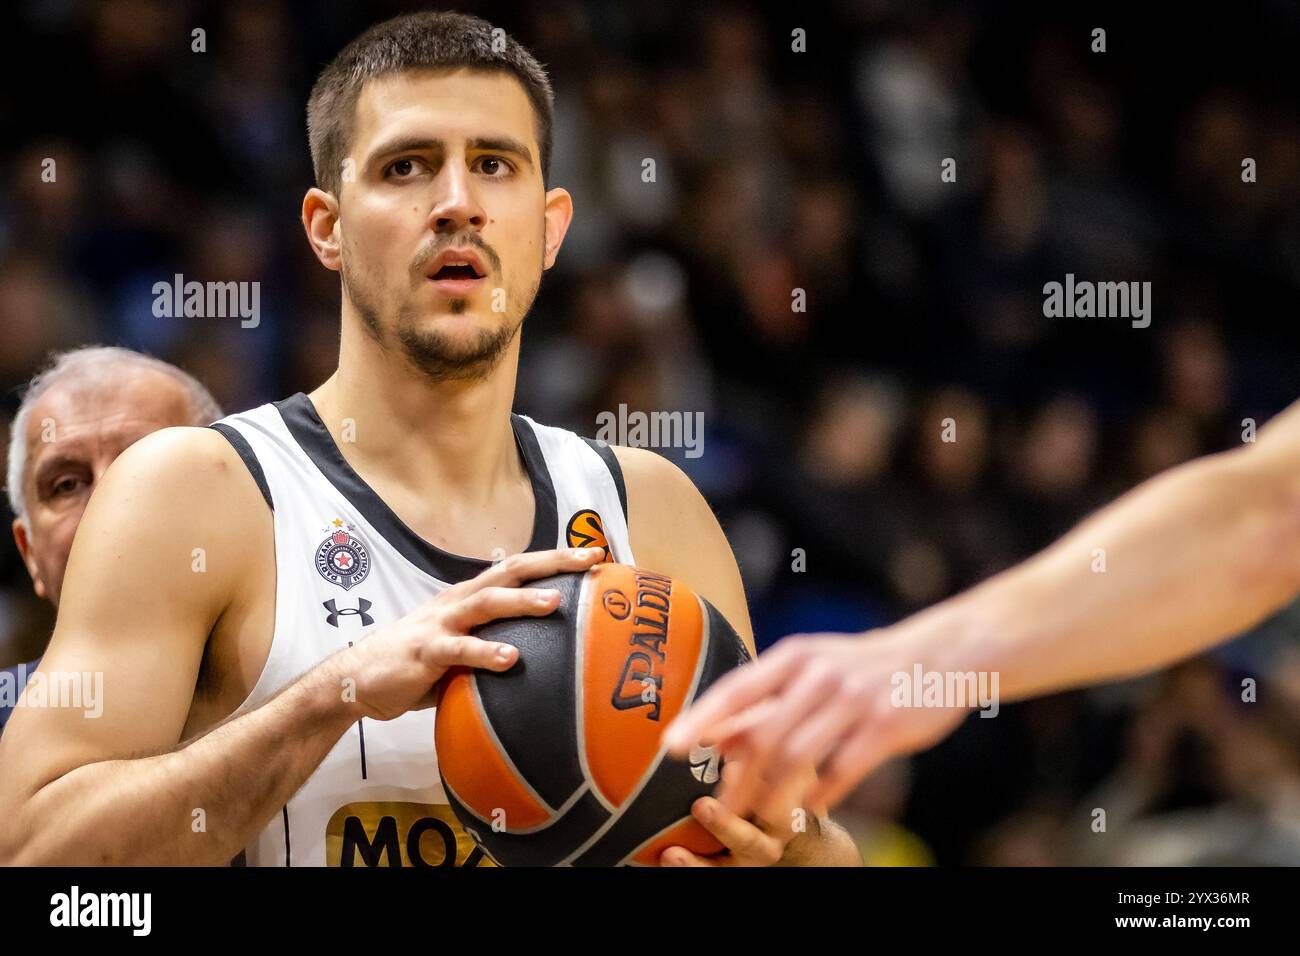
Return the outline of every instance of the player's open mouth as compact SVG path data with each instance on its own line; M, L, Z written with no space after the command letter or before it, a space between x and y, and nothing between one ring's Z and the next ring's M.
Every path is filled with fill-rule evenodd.
M450 294L463 294L474 290L488 274L480 256L474 250L446 250L430 264L429 278L441 290Z

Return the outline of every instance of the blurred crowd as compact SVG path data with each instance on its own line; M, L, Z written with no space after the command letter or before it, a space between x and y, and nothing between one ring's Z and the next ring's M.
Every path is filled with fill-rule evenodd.
M1090 4L1087 16L1001 4L841 0L813 12L765 3L457 3L510 30L549 68L557 94L552 181L575 195L576 219L526 325L517 409L592 436L601 410L703 411L704 455L662 448L693 477L720 515L744 571L760 648L793 631L868 630L946 597L1028 556L1115 495L1183 460L1229 448L1299 395L1300 339L1290 331L1300 286L1300 118L1296 61L1300 7L1267 1L1237 5L1230 21L1143 19ZM10 4L3 46L11 81L0 88L0 333L0 420L13 415L19 388L51 349L99 341L146 350L190 370L232 411L315 387L334 368L338 330L338 280L310 256L297 216L311 178L303 111L313 75L368 23L422 4L288 0L64 0ZM998 720L972 719L938 749L870 777L842 811L869 863L1300 863L1300 610L1291 608L1218 652L1141 681L1004 707ZM1152 281L1152 322L1043 317L1043 284L1068 274L1099 281ZM188 279L260 281L262 321L154 317L152 285L179 272ZM52 625L13 549L0 547L0 667L38 655ZM56 159L57 181L41 181L43 159ZM1256 160L1257 182L1242 182L1244 158ZM1096 26L1107 28L1106 51L1092 52ZM1258 700L1242 702L1245 678L1258 682Z

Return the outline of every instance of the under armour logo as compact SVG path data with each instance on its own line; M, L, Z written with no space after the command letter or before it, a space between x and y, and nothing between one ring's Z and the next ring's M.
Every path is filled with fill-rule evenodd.
M690 750L688 758L692 775L703 783L710 784L716 783L719 778L719 756L714 748L697 746Z
M336 607L336 603L333 598L322 603L329 612L325 620L332 626L339 627L338 618L345 615L359 615L362 627L374 624L374 619L366 613L372 606L372 602L363 598L358 598L359 606L351 609L345 608L341 610Z

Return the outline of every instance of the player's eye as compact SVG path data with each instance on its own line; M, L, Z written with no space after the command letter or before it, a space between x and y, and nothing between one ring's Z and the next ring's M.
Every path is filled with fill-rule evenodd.
M411 178L422 166L418 160L412 158L403 158L390 163L384 172L385 178L395 178L402 179Z
M498 156L485 156L480 158L476 164L479 170L491 178L503 178L513 173L514 167L508 160Z

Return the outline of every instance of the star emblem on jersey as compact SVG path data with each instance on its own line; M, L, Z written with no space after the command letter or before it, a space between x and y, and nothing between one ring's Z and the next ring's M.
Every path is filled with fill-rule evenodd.
M334 519L326 537L317 548L315 562L318 572L327 580L347 590L360 583L368 576L371 564L368 550L355 534L353 525L344 523L341 519Z

